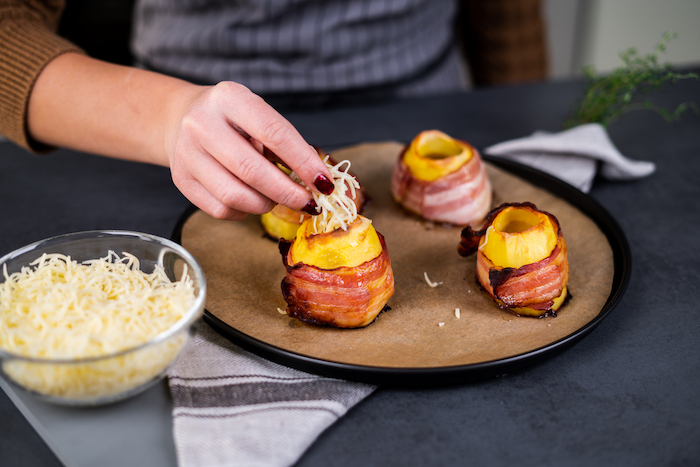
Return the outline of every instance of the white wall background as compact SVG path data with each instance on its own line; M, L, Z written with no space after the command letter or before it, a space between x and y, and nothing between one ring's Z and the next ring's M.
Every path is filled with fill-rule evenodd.
M679 67L700 66L700 0L544 0L545 16L548 28L550 55L550 76L554 79L580 75L584 65L592 65L600 72L609 71L621 65L619 54L631 47L635 47L641 55L652 53L665 32L675 32L679 37L668 44L667 52L659 57L661 63L670 63Z

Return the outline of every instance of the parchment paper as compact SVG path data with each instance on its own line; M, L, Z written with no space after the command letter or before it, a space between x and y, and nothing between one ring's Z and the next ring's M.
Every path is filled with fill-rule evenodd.
M353 146L332 153L335 160L350 160L355 173L373 201L364 214L386 238L395 277L395 293L388 303L391 309L380 314L374 323L363 329L345 330L309 325L276 311L287 308L279 286L286 272L276 242L265 237L257 215L240 222L218 221L198 210L187 220L182 230L182 245L194 255L204 268L208 287L206 310L240 332L264 342L301 355L332 362L392 368L430 368L481 363L519 355L543 347L575 332L598 315L611 291L614 268L612 251L606 238L591 219L565 201L489 164L488 172L494 187L494 204L529 201L558 217L567 242L570 267L569 291L574 296L554 317L538 318L520 317L499 308L475 280L475 256L463 259L457 252L461 228L431 224L405 212L390 197L390 173L403 144L388 142ZM424 279L424 273L439 286L432 289ZM460 308L460 319L455 316L455 308Z

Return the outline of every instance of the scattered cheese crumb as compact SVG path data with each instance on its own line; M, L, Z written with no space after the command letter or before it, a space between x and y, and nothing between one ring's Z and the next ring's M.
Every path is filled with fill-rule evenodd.
M439 325L441 327L445 325L445 323L444 322L440 322Z
M457 308L455 310L455 315L458 320L461 316L460 310L461 309Z
M285 314L287 314L285 310L282 310L282 309L278 307L277 310L279 314L287 315Z
M437 287L437 286L442 284L444 282L434 282L430 280L427 274L427 272L424 272L424 276L425 280L430 287L433 288Z

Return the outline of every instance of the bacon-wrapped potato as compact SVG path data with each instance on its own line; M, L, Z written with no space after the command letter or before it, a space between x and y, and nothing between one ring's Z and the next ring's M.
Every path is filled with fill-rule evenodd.
M383 236L374 229L370 220L358 215L346 230L338 229L325 233L313 234L313 219L306 220L298 230L295 239L291 242L280 240L280 250L287 273L281 285L283 296L288 305L286 310L288 315L309 323L344 328L358 328L370 324L383 309L394 292L394 279L387 248Z
M479 283L495 300L501 307L506 308L519 315L536 316L554 315L570 297L567 286L569 275L566 243L558 221L551 213L539 211L533 203L502 204L488 214L483 230L475 231L469 226L463 229L457 252L464 257L477 253L476 275Z
M481 223L491 208L492 194L491 184L480 155L476 149L466 142L454 139L442 132L434 130L420 132L401 153L393 169L391 185L391 189L394 200L409 211L419 215L428 220L456 225L475 225Z

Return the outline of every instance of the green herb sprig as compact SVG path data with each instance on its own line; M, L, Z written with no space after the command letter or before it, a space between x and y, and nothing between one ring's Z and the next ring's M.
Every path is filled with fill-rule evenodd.
M668 42L678 37L675 33L665 33L653 53L641 57L635 48L630 48L619 55L624 65L605 75L598 75L592 66L584 68L586 87L582 98L576 103L574 111L564 124L565 129L581 124L596 122L606 126L624 114L634 110L645 109L655 111L667 121L677 120L683 112L689 109L699 110L694 102L680 103L673 112L658 106L644 98L667 82L672 84L681 79L699 79L696 73L675 73L669 64L659 64L659 54L664 53Z

